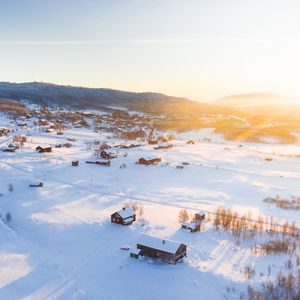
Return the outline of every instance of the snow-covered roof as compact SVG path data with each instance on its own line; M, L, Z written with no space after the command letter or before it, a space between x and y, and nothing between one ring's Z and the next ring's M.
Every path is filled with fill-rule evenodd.
M200 211L195 214L197 214L201 216L201 215L205 215L205 212L204 211Z
M134 215L135 215L135 213L133 209L131 208L124 208L119 211L116 212L121 216L121 218L125 219L130 217Z
M196 229L196 225L197 227L196 223L192 222L182 222L181 224L184 226L188 227L186 228Z
M132 254L139 255L141 251L140 249L135 248L130 251Z
M167 239L160 238L147 235L142 235L138 243L138 244L152 248L160 250L166 252L170 253L175 254L179 247L180 247L181 243L179 242Z

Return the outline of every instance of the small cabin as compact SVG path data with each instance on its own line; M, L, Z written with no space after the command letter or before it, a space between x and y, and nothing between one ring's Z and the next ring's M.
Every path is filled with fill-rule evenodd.
M107 151L103 150L100 152L100 157L103 159L110 159L117 158L117 155L113 153L105 152Z
M195 145L197 143L192 139L191 139L187 141L187 144L191 145Z
M40 146L38 146L37 148L36 146L36 151L39 153L48 153L52 152L52 147L46 147L44 148Z
M7 147L5 148L1 148L1 151L4 152L15 152L16 148L17 147Z
M37 183L33 183L29 184L29 187L43 187L43 182L39 182Z
M142 157L143 158L139 158L139 161L138 159L137 164L150 165L155 165L160 163L161 162L161 158L146 159Z
M158 260L171 264L175 264L183 259L187 254L187 246L179 242L161 238L145 235L143 235L140 240L137 244L137 251L133 251L131 256L136 258L140 255L149 257Z
M196 232L201 230L201 225L203 220L205 220L205 213L203 212L199 212L195 214L192 222L181 222L181 227L184 229L190 230L190 232Z
M105 143L103 144L99 147L99 150L103 151L104 150L108 150L112 147L111 146Z
M133 223L136 219L136 215L133 209L131 208L127 208L123 207L121 210L116 212L111 215L111 222L118 224L125 225L129 225Z
M194 217L194 222L198 224L199 223L201 223L204 219L205 221L205 212L201 212L203 211L196 213Z
M72 161L72 166L76 166L75 167L79 166L79 161L78 160L76 161Z
M158 140L153 140L149 139L148 142L149 145L154 145L158 144Z
M7 136L7 135L10 131L10 129L6 128L0 128L0 136Z
M191 232L195 232L200 231L200 224L196 224L195 222L182 222L181 225L183 229L191 230L189 231Z

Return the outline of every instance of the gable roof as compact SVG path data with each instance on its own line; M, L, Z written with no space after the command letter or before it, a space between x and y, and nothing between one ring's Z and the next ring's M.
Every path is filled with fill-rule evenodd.
M124 208L116 212L118 214L124 219L134 216L135 214L134 210L131 208Z
M199 215L200 216L205 215L205 212L204 211L200 211L196 213L195 214L195 215Z
M138 244L151 248L159 250L165 252L175 254L178 249L182 244L182 243L175 241L147 235L142 235L138 243Z

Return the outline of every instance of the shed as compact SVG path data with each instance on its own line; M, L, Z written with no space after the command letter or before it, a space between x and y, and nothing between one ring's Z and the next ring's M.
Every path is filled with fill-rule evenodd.
M136 215L133 209L131 208L127 208L123 207L122 209L116 212L111 215L111 222L118 224L125 225L129 225L133 223L136 219Z
M76 161L72 161L72 166L78 166L79 165L79 161L78 160Z
M191 231L189 232L195 232L200 231L200 225L195 223L196 222L182 222L181 224L182 228L189 230Z
M138 159L137 164L150 165L155 165L161 162L161 158L146 159L142 157L143 158L139 158L139 161Z
M141 250L136 248L134 249L132 249L130 253L130 257L137 259L138 259L141 254Z
M43 187L43 182L39 182L37 183L33 183L29 184L29 187Z
M205 220L205 212L201 211L197 213L196 213L194 217L195 223L198 223L196 224L203 222L201 221Z
M110 159L117 158L117 155L113 153L105 152L107 151L103 150L100 152L100 157L103 159Z
M141 249L141 255L146 256L171 264L175 264L184 258L187 254L187 246L179 242L146 235L143 235L140 240L137 244L137 249Z
M194 140L192 139L191 139L187 141L187 144L192 144L192 145L196 144Z

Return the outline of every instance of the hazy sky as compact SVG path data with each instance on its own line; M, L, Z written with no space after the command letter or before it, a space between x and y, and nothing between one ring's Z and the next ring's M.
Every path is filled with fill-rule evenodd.
M0 81L27 82L33 80L93 87L105 87L135 91L155 91L204 101L235 93L258 91L267 91L280 93L290 96L300 95L300 4L300 0L106 0L0 0Z

